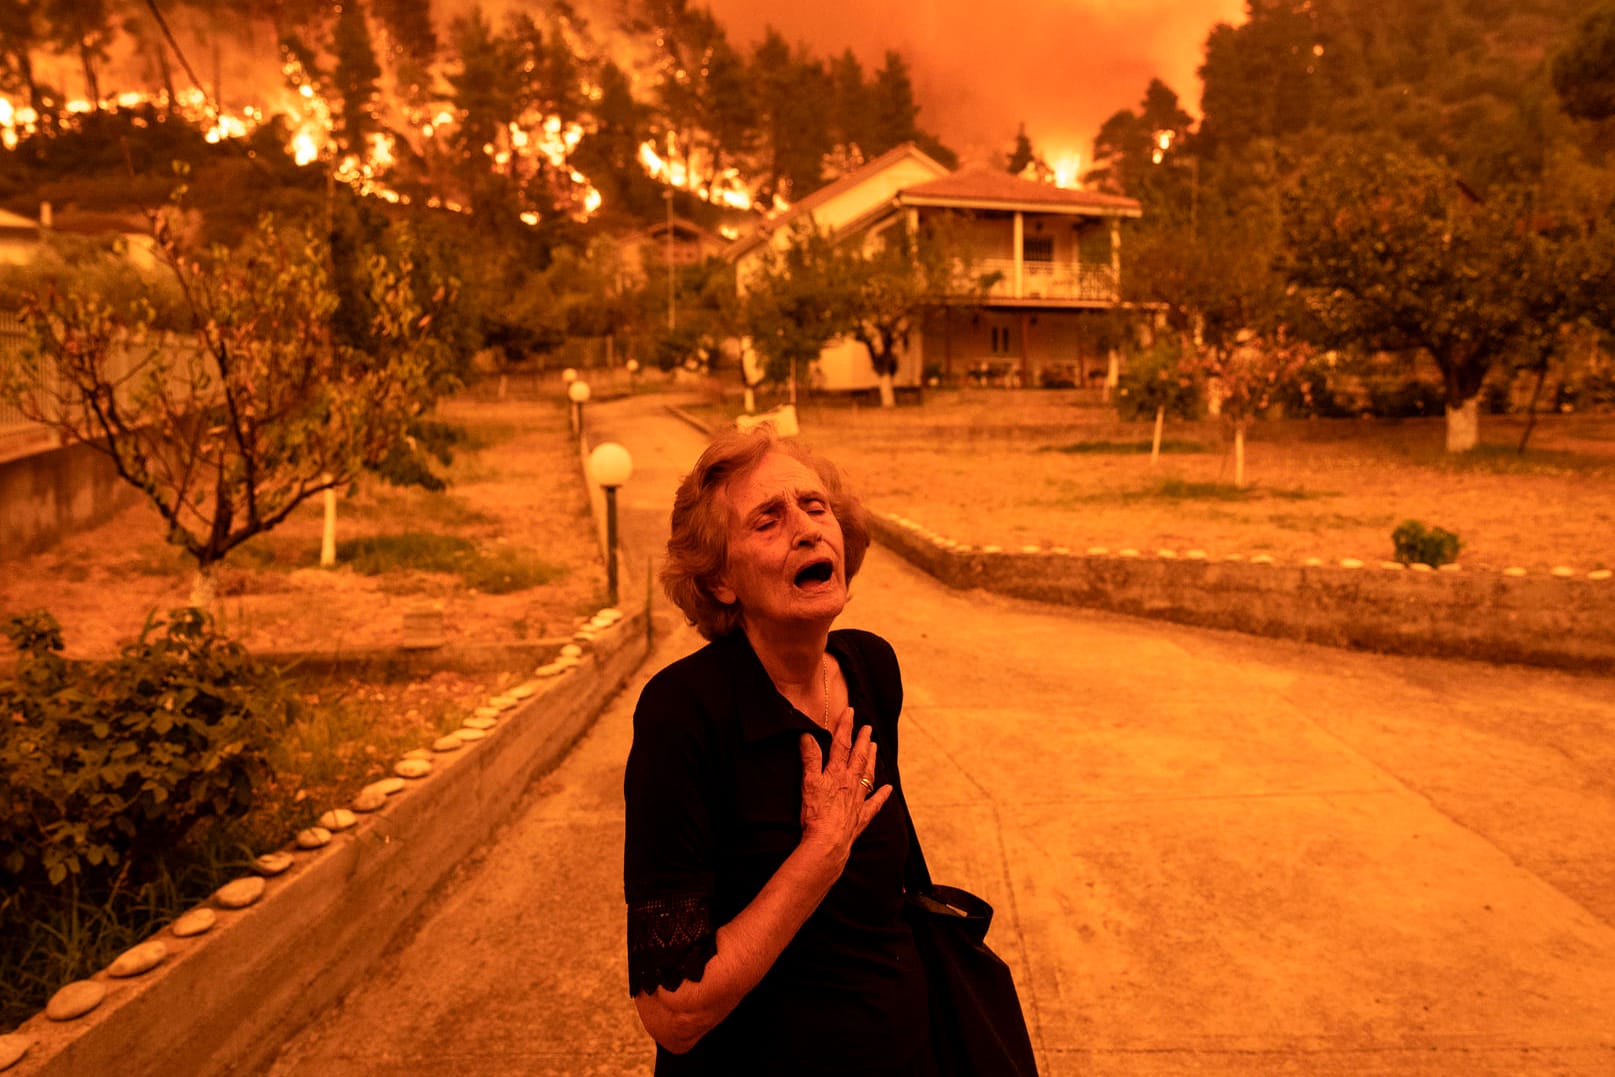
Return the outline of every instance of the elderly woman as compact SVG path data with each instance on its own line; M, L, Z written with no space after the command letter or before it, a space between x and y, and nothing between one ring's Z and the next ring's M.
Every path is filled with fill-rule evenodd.
M933 1072L924 977L902 909L909 825L896 771L901 680L892 647L874 634L832 629L869 544L865 515L833 466L763 428L716 437L676 492L663 586L709 643L655 675L639 698L625 780L627 825L625 859L630 987L642 1023L657 1043L656 1075L925 1075Z

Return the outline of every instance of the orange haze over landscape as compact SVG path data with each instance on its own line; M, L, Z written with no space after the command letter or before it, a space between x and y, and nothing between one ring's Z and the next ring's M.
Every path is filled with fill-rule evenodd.
M818 4L749 0L709 0L709 6L738 47L749 48L770 24L793 43L804 42L820 55L833 56L850 46L871 72L888 49L898 49L909 63L921 110L920 123L971 162L1005 154L1012 148L1017 125L1023 120L1035 148L1057 169L1077 153L1085 170L1097 128L1117 110L1137 106L1151 77L1159 77L1174 89L1189 112L1198 113L1200 86L1197 72L1207 34L1217 22L1243 23L1244 0L1002 0L992 4L969 0L835 0Z

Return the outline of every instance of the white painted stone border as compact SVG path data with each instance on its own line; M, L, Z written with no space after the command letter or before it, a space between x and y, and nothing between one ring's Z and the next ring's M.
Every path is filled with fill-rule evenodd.
M168 955L145 975L115 979L100 971L87 982L105 985L106 999L83 1017L62 1023L37 1014L15 1032L30 1046L4 1077L82 1077L92 1074L202 1075L259 1072L287 1036L331 1004L362 977L443 876L490 834L536 778L557 763L648 653L645 613L616 617L585 653L550 677L525 683L532 692L508 709L484 737L456 751L433 755L430 771L315 850L290 849L293 865L264 882L264 894L239 910L216 906L217 926L190 938L159 932Z
M947 552L970 552L974 550L986 554L1004 553L1008 547L998 544L975 546L952 539L896 512L876 513L876 515ZM1021 554L1044 553L1069 557L1116 557L1132 559L1147 556L1131 546L1115 550L1103 545L1088 546L1082 554L1065 546L1043 547L1037 544L1023 544L1013 548ZM1561 579L1602 582L1611 580L1615 573L1608 569L1595 569L1583 573L1566 566L1555 566L1542 574ZM1420 564L1410 565L1391 560L1382 560L1376 563L1381 570L1425 572L1432 571L1455 572L1464 570L1457 562L1437 567ZM1294 563L1301 567L1359 569L1365 567L1365 561L1347 556L1333 563L1323 558L1314 556L1301 559ZM1157 548L1154 557L1161 560L1207 560L1211 556L1202 549L1191 549L1181 552L1168 548ZM1232 553L1223 555L1223 560L1275 565L1284 563L1274 555L1264 552L1251 555ZM1500 575L1512 578L1522 578L1531 575L1527 569L1515 566L1497 570Z
M1615 587L1601 586L1615 574L1603 570L1529 574L1517 567L1499 572L1465 571L1456 565L1410 567L1399 562L1342 558L1331 564L1320 557L1284 563L1271 554L1227 554L1215 559L1202 550L1144 553L1134 548L1088 547L1084 554L1023 545L1006 550L957 542L897 513L877 513L871 517L871 531L885 546L950 586L1169 622L1332 646L1391 653L1535 665L1607 674L1615 669Z

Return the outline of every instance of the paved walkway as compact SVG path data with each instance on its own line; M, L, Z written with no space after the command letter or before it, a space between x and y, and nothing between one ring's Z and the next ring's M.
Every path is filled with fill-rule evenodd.
M1015 968L1045 1075L1092 1074L1613 1074L1615 1058L1615 682L1533 670L1363 655L951 592L878 548L872 551L843 624L874 628L893 641L905 666L904 766L917 823L937 878L978 890L999 910L990 939ZM383 969L283 1051L279 1077L403 1074L606 1075L649 1073L650 1049L626 996L622 951L620 779L633 700L648 673L700 643L685 629L663 637L646 669L558 770L537 785L483 854L457 872ZM665 522L673 483L700 450L701 438L639 399L593 408L594 429L631 447L638 472L625 493L625 533L641 574Z

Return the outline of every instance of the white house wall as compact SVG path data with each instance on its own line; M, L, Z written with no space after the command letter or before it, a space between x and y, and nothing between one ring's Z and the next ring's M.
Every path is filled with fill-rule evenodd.
M832 196L811 210L811 216L819 228L835 231L843 228L893 200L900 190L938 178L942 174L925 162L913 157L904 157L865 181ZM780 250L788 247L791 239L788 229L782 229L772 237L774 246Z
M856 339L842 339L821 351L813 383L815 388L833 391L871 390L877 388L878 380L867 348ZM920 385L923 362L922 334L917 331L911 334L909 347L900 354L894 385L901 387Z
M1110 257L1108 242L1109 220L1102 218L1027 214L1024 218L1024 235L1028 237L1053 236L1053 261L1057 264L1075 264L1080 262L1081 238L1083 234L1096 231L1108 237L1102 258L1092 251L1087 261L1108 264ZM958 220L955 226L962 246L976 258L1010 260L1015 257L1013 215L1007 214Z
M900 158L888 167L859 183L833 195L811 209L808 216L820 231L837 231L891 202L902 189L932 180L946 174L925 161L910 156ZM795 229L783 225L770 236L768 244L749 251L737 259L737 279L743 289L757 271L768 248L783 251L789 248L795 237Z

